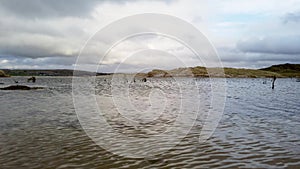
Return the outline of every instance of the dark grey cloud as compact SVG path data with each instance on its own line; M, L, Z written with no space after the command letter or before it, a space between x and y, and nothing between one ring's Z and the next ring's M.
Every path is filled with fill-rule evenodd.
M105 0L57 0L59 1L51 0L0 0L0 55L5 56L18 56L26 58L37 58L61 56L70 56L75 57L78 55L79 51L92 32L87 33L84 29L86 23L91 23L95 21L94 18L88 18L96 6L105 3L121 4L137 0L115 0L111 1ZM166 0L165 3L169 3L174 0Z
M42 46L22 44L18 45L14 44L9 46L3 45L0 47L0 55L7 56L14 56L30 58L39 58L55 56L68 56L62 53L56 51L52 48L47 48L46 46ZM70 54L69 56L75 56L79 54L77 53L75 54Z
M66 17L88 17L96 6L102 3L114 3L123 4L129 2L136 1L138 0L0 0L0 10L1 10L15 16L25 18L33 18L31 19L40 18ZM162 1L166 3L170 3L175 0L154 0L157 1Z
M287 13L285 16L284 14L283 21L285 23L296 22L300 22L300 11L296 11L298 12L293 12Z
M237 48L243 52L256 53L263 53L278 54L299 55L300 55L300 35L296 35L294 36L270 37L270 36L262 38L252 38L245 40L241 40L237 42Z
M12 56L0 56L0 68L2 69L9 68L16 68L14 69L23 68L29 69L31 68L44 69L63 68L67 68L71 69L73 68L73 64L75 64L76 60L76 58L70 57L63 57L59 56L55 57L37 58L27 58Z
M224 66L231 67L241 67L256 68L260 68L265 67L276 64L289 63L300 63L300 54L295 55L285 54L264 53L254 53L239 51L238 49L232 48L217 48L218 52L222 62Z
M58 37L53 37L48 35L44 35L32 33L31 34L25 33L13 33L8 36L0 37L0 56L14 56L28 58L40 58L60 56L77 56L79 52L81 43L77 40L72 38Z
M102 1L90 0L85 1L81 0L1 0L0 3L1 8L3 11L15 16L19 17L38 18L42 18L47 17L45 18L54 17L62 17L73 16L77 17L84 16L88 16L97 3L101 2Z

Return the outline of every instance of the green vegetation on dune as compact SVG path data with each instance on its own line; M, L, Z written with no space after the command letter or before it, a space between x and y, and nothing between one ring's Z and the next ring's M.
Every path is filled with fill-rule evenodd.
M279 77L283 77L283 76L277 73L273 72L260 70L250 69L244 69L228 68L224 68L225 74L229 76L230 77L248 77L252 78L267 77L272 77L274 76Z
M179 68L171 70L163 70L155 69L147 73L147 76L150 77L167 77L176 76L181 77L198 76L206 77L208 76L205 67L200 67L199 65L199 67L181 68Z
M271 66L271 67L260 69L261 70L273 72L275 72L281 75L281 76L288 77L300 77L300 64L293 64L285 63L287 64L275 65Z
M170 70L160 70L156 69L147 73L148 77L169 77L173 76L178 77L215 77L240 78L252 78L267 77L271 77L275 76L279 77L283 77L282 75L274 72L265 71L261 70L245 69L227 68L221 69L223 68L212 68L198 67L195 67L191 68L182 68Z
M239 78L255 78L274 77L272 76L281 77L300 77L300 65L284 64L286 65L275 65L269 68L261 69L253 69L231 68L207 68L199 66L195 67L184 68L180 68L169 70L160 70L156 69L151 71L147 74L149 78L150 77L171 77L169 76L186 77L190 76L197 77L216 77Z

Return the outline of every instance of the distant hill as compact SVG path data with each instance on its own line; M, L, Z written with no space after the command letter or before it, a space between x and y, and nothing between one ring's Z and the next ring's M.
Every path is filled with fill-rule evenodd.
M31 69L33 70L25 69L3 69L3 71L7 74L11 75L12 76L73 76L73 71L75 70L61 69L43 70ZM86 71L76 71L76 75L81 76L90 76L95 75L95 73ZM108 75L105 73L97 73L97 75Z
M287 63L285 64L275 65L265 68L259 70L261 70L273 72L275 72L282 75L282 76L289 77L300 77L300 64L291 64Z

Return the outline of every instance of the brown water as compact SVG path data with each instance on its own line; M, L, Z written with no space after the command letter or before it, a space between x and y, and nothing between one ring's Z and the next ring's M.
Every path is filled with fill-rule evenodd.
M227 79L227 98L223 117L212 137L204 143L198 143L201 120L195 122L195 126L180 144L163 154L143 159L134 159L118 156L108 152L95 144L84 132L77 119L72 99L72 89L71 85L72 79L67 77L42 77L37 79L36 86L45 86L44 90L26 91L0 91L0 168L300 168L300 84L294 79L278 79L274 90L270 89L270 81L263 85L264 79ZM97 79L97 95L109 95L110 86L108 81L104 81L102 77ZM173 89L170 81L166 79L158 79L151 81L166 89ZM13 79L9 78L0 81L6 83L2 86L13 84ZM197 83L209 87L206 79L198 79ZM118 127L128 133L135 131L131 127ZM27 78L19 77L20 83L25 82ZM205 102L209 97L209 92L207 97L200 98Z

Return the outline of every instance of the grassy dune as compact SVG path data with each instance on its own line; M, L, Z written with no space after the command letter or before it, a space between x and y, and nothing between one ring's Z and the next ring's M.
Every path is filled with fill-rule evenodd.
M293 64L285 63L287 64L275 65L274 65L270 67L261 69L261 70L275 72L281 75L281 76L288 77L300 77L300 64Z
M7 75L4 71L0 70L0 77L9 77L9 75Z
M274 76L279 77L283 77L282 75L274 72L266 71L262 70L246 69L241 69L229 68L225 68L224 70L226 75L228 75L230 77L248 77L252 78L267 77L272 77Z
M183 77L216 77L239 78L255 78L274 77L272 76L281 77L300 77L300 65L285 64L283 65L275 65L268 68L260 69L251 69L229 68L207 68L198 66L196 67L185 68L181 68L170 70L160 70L156 69L149 72L148 72L147 76L150 77L168 77L172 76Z

